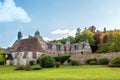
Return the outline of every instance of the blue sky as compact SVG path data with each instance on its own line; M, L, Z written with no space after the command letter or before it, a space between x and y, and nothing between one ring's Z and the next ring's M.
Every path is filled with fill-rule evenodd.
M29 35L34 35L34 34L37 29L40 31L41 35L44 39L55 39L60 38L63 36L67 36L67 34L72 35L74 35L76 28L81 27L79 28L84 29L84 27L88 27L92 25L95 25L99 30L103 30L104 26L105 28L106 26L107 30L116 29L120 29L120 0L0 0L0 47L7 47L12 45L17 38L17 33L20 29L23 34L24 38L25 38Z

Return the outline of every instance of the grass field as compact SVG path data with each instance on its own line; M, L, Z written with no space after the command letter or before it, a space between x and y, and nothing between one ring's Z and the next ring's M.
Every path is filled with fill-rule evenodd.
M15 69L15 66L0 66L0 80L120 80L120 68L110 68L103 65L104 66L96 65L82 65L80 66L60 66L60 68L49 68L35 71L31 70L33 71L17 71L13 70Z

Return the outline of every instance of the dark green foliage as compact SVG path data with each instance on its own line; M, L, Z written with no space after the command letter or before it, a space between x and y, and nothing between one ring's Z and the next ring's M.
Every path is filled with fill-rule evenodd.
M55 63L56 68L60 68L58 67L62 64L60 62L56 62L56 65Z
M3 53L3 50L0 49L0 64L3 64L5 60Z
M47 68L54 67L55 63L55 59L49 55L47 54L42 54L39 59L39 63L42 68Z
M9 56L8 54L6 58L4 54L5 60L12 60L13 58L11 54L9 54Z
M78 66L80 64L79 61L75 60L71 60L71 62L70 62L72 66Z
M100 58L98 61L100 65L107 65L109 62L107 58Z
M110 43L106 43L102 44L100 48L95 52L98 53L111 52L109 51L110 49Z
M120 57L118 57L116 58L109 63L108 66L111 67L120 67Z
M92 65L96 65L97 63L97 61L90 61L89 64Z
M86 64L90 64L92 60L93 61L97 62L96 58L91 58L86 60Z
M37 67L33 68L31 69L33 70L41 70L43 68Z
M0 62L0 65L4 65L4 62Z
M60 56L62 55L54 57L53 58L57 61L55 62L60 62L62 64L71 57L69 56L71 55Z
M41 70L42 69L41 66L37 65L34 65L30 67L32 68L30 69L35 70Z
M34 60L30 60L32 61L29 61L29 65L33 65L35 61Z

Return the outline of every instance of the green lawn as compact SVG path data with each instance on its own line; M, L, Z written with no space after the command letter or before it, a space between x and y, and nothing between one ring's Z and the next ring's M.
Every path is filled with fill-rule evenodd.
M110 68L103 65L104 66L96 65L83 65L79 66L60 66L60 68L49 68L36 71L16 71L14 70L15 66L0 66L0 80L120 80L120 68Z

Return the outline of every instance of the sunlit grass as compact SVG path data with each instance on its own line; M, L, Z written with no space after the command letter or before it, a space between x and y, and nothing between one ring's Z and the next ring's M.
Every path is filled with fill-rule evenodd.
M88 65L82 65L80 66L60 66L60 68L48 68L40 70L35 71L31 70L33 71L15 71L14 68L15 70L15 66L0 66L0 80L120 80L120 68L110 68L105 66L95 65L94 66Z

